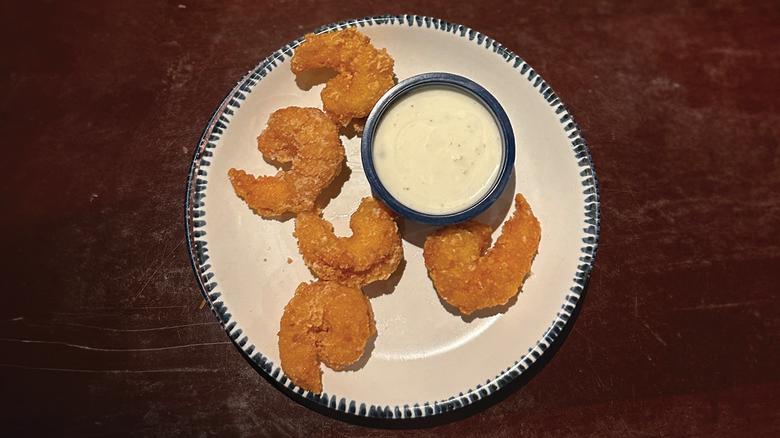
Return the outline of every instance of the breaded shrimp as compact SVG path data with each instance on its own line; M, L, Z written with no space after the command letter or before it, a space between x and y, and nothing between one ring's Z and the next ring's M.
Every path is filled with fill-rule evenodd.
M351 217L350 224L353 234L349 237L336 237L331 223L324 219L317 212L303 212L296 216L295 229L294 233L298 240L298 247L307 266L320 278L358 287L374 281L386 279L396 270L403 256L400 234L393 213L373 197L365 197Z
M504 305L517 295L529 272L541 238L541 228L524 197L519 194L515 197L516 210L512 217L503 225L502 233L493 248L489 249L491 242L491 230L489 226L473 221L446 227L428 236L425 242L423 255L429 275L439 296L446 302L455 307L464 315L470 315L476 311Z
M317 393L322 392L322 387L320 363L323 363L330 368L339 371L353 364L363 356L367 343L376 332L371 306L367 298L359 289L325 281L319 281L311 283L301 283L296 290L295 294L285 307L281 321L278 338L281 366L285 374L298 386L309 391Z
M291 63L292 72L298 74L308 70L320 68L331 68L339 73L328 81L321 94L324 111L339 124L345 127L352 120L366 117L383 94L394 85L393 60L384 49L377 49L371 44L370 39L353 28L316 35L312 34L306 35L304 42L296 48Z
M313 209L315 200L325 187L329 185L340 172L345 158L344 148L341 142L336 125L319 109L311 108L288 107L276 111L270 116L267 126L258 138L258 147L267 161L275 163L291 163L290 170L280 170L276 175L255 177L242 170L230 169L228 174L236 194L247 203L254 212L264 217L273 217L288 213L295 213Z

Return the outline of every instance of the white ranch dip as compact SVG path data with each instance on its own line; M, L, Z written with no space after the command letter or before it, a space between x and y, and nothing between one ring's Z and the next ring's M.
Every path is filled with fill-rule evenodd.
M385 188L397 201L418 212L439 215L459 212L477 203L490 189L498 176L502 155L502 143L499 128L491 113L476 97L452 87L444 86L429 86L415 90L400 98L384 113L376 130L373 145L373 163L378 177Z

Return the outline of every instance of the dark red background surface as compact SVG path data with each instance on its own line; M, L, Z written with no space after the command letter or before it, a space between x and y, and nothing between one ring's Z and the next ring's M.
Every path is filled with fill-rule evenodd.
M342 423L297 405L269 385L240 356L201 301L185 250L182 211L186 173L200 132L222 97L245 72L282 44L322 24L349 17L407 12L437 16L481 30L514 50L538 70L571 108L591 147L602 190L602 231L600 251L584 307L570 336L553 360L531 381L499 403L467 419L414 433L420 436L459 433L469 436L546 436L771 435L780 433L780 307L777 303L780 260L780 9L775 1L589 2L386 2L381 9L362 2L180 2L1 2L0 113L4 165L1 179L3 304L0 308L0 376L2 433L85 435L151 435L384 436L392 433Z

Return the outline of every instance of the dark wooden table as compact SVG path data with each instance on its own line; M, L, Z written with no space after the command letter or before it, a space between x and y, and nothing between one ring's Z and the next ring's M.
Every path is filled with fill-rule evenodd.
M394 2L378 9L362 1L229 2L179 0L170 2L2 2L2 48L0 62L0 123L4 154L0 201L4 239L1 268L4 297L0 312L0 424L3 435L148 435L385 436L394 433L342 423L299 406L274 389L245 362L202 303L185 251L182 208L186 173L198 135L221 98L243 74L280 45L321 24L351 17L408 12L438 16L482 30L522 56L544 76L572 110L589 142L602 187L602 242L584 307L564 346L538 376L494 406L463 420L414 432L418 437L457 433L466 436L680 436L777 436L780 431L780 285L780 9L776 2L619 2L519 3L483 0L468 2Z

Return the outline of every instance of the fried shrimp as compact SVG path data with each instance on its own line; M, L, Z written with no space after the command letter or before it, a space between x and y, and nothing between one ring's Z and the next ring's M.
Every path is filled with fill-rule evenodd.
M281 321L278 338L281 366L285 374L299 387L317 393L322 391L320 362L337 371L342 370L358 361L364 354L367 343L376 332L371 306L367 298L359 289L325 281L318 281L311 283L301 283L296 290L295 294L285 307Z
M262 176L256 177L242 170L230 169L228 174L236 194L247 203L252 210L264 217L273 217L288 213L295 213L313 209L315 200L325 187L329 185L340 172L345 158L344 148L340 140L337 127L323 112L315 108L288 107L276 111L270 116L267 126L258 138L258 147L267 161L278 163L291 163L289 170L280 170L275 176Z
M504 305L517 295L529 272L540 242L541 230L539 223L524 197L519 194L515 197L516 210L513 216L504 224L501 235L490 250L491 230L489 226L473 221L444 228L428 236L425 242L423 255L428 272L441 299L455 307L464 315L470 315L476 311Z
M296 75L308 70L320 68L328 68L336 70L338 74L328 81L321 94L324 109L339 125L346 126L352 120L366 117L381 96L394 85L393 68L394 62L385 49L377 49L370 43L370 39L353 28L316 35L312 34L306 35L305 40L295 51L291 61L291 69Z
M298 241L299 250L306 264L319 278L357 287L379 280L387 279L397 268L403 256L400 234L393 214L382 204L372 197L365 197L349 221L353 234L349 237L336 237L331 223L321 217L321 213L305 212L296 216L294 233Z

